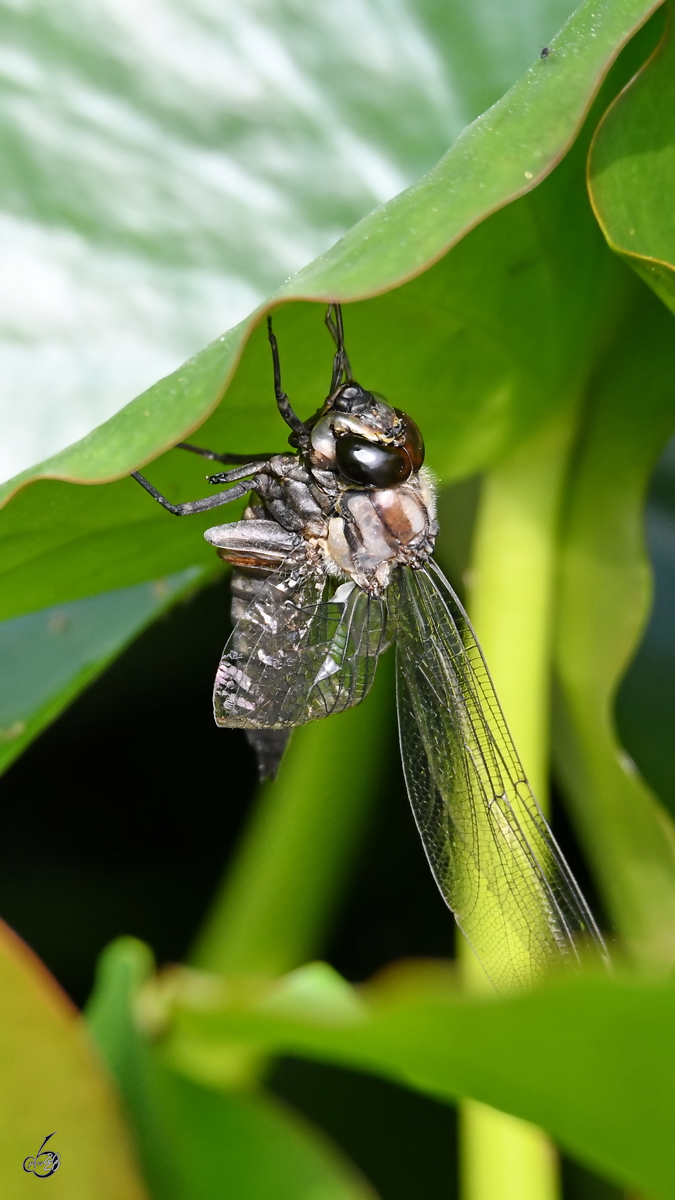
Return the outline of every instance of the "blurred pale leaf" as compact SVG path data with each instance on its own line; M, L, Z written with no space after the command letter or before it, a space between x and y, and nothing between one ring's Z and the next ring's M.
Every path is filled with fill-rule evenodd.
M45 1185L55 1200L146 1200L146 1192L136 1168L129 1135L122 1118L114 1091L78 1013L42 964L5 924L0 923L0 1156L0 1192L5 1200L25 1198L35 1178L21 1169L24 1158L37 1153L44 1138L56 1129L57 1135L48 1145L62 1155L61 1166ZM49 830L35 831L35 837L49 837Z

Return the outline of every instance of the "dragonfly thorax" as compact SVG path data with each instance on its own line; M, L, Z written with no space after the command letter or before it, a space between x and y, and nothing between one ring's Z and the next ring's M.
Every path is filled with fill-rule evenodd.
M383 594L389 583L392 569L397 565L422 566L432 554L438 527L435 518L435 495L433 485L426 471L411 476L404 484L392 488L361 490L348 489L341 493L334 516L328 522L328 534L322 545L328 569L344 574L364 590L377 595Z
M299 535L316 567L325 574L349 578L365 591L379 595L388 585L391 569L397 564L421 566L431 555L437 530L434 486L426 469L416 472L401 484L390 488L355 488L335 472L305 466L295 455L278 455L271 459L257 481L254 500L244 515L244 521L261 517L274 522L283 530ZM220 546L221 530L232 530L232 525L207 531L206 538ZM229 559L229 552L220 549L221 556Z

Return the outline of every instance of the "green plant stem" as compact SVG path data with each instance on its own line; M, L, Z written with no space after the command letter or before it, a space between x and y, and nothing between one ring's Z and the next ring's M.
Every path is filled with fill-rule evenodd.
M276 781L263 787L242 842L192 954L193 964L213 971L276 975L292 969L316 953L363 836L377 792L386 746L393 732L390 719L393 705L393 656L389 652L380 663L371 693L361 705L329 720L320 720L295 730Z
M545 808L548 788L550 662L558 528L572 426L571 414L567 414L505 460L485 480L478 514L471 579L471 614L510 728L539 803ZM559 1192L555 1151L544 1133L532 1125L473 1101L464 1101L460 1108L460 1145L463 1200L554 1200ZM466 985L477 992L491 987L465 941L461 952Z

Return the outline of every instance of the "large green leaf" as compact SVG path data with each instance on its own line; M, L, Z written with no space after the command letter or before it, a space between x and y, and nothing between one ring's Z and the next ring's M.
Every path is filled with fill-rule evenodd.
M73 698L106 668L108 664L144 628L180 598L205 581L207 570L189 568L178 575L36 612L0 623L0 772L6 769L47 724L54 720Z
M111 1070L116 1076L132 1120L154 1200L219 1200L224 1194L254 1200L267 1200L272 1195L282 1200L375 1200L374 1192L322 1136L271 1097L257 1091L232 1090L219 1094L178 1076L160 1061L133 1025L130 1008L141 982L151 970L152 958L144 946L129 937L111 945L102 957L96 988L88 1007L89 1025Z
M675 41L673 37L672 12L665 35L657 51L608 111L598 129L589 159L589 189L598 220L610 245L625 258L671 309L675 311L675 229L671 218L675 196Z
M44 1138L57 1131L49 1146L62 1155L61 1165L45 1185L56 1200L145 1200L146 1192L136 1166L129 1133L121 1115L113 1087L96 1054L77 1011L42 964L5 924L0 923L0 1069L2 1080L0 1091L0 1191L6 1200L23 1200L35 1183L35 1177L21 1170L24 1159L36 1155Z
M3 165L0 200L7 302L0 307L4 394L0 478L5 478L80 436L251 308L358 219L430 168L461 129L502 95L569 14L572 0L517 0L502 14L487 2L439 6L431 0L397 0L394 8L374 0L351 0L348 15L329 5L299 6L292 0L262 0L218 6L157 0L150 16L138 5L89 5L75 0L66 7L4 5L0 14L2 36L0 138Z
M380 1074L444 1099L467 1095L545 1127L570 1153L612 1178L668 1200L675 1195L675 1153L670 1129L675 1093L675 991L672 983L589 976L551 982L541 990L502 1000L465 997L440 967L403 967L361 991L352 989L325 964L313 964L280 981L263 985L241 979L221 980L176 969L147 989L139 1013L174 1068L216 1089L224 1085L233 1047L313 1057Z
M675 407L672 381L675 368L672 316L646 291L607 355L595 383L570 486L563 545L558 610L557 658L562 694L556 759L587 851L595 867L614 922L636 953L672 963L675 952L675 828L617 742L612 713L613 696L645 623L651 596L651 579L645 553L642 513L649 476L659 451L675 427Z
M349 308L348 319L351 354L361 376L413 411L426 427L432 463L445 478L462 475L491 461L578 389L622 290L588 211L580 181L582 144L541 187L484 222L426 273L392 292ZM264 333L253 317L213 344L75 446L4 486L4 498L23 488L5 512L0 529L3 570L3 617L193 566L200 522L177 522L153 506L130 479L82 493L54 479L102 481L121 476L196 429L218 405L246 343L246 352L226 400L200 432L199 439L242 449L281 448L285 435L270 399L270 368ZM534 186L553 167L570 144L613 58L654 6L635 0L592 5L589 0L555 40L556 57L539 60L498 104L464 133L436 170L385 209L375 212L330 253L282 289L277 299L344 294L353 297L392 287L419 273L488 214ZM313 411L326 386L330 349L315 305L295 303L280 313L278 324L289 390L302 411ZM153 467L153 479L171 495L203 492L201 463L173 451Z
M673 599L675 595L675 441L671 439L659 460L651 479L645 512L645 528L648 551L654 574L654 597L648 623L638 650L622 680L616 699L616 718L620 739L643 774L672 815L675 815L675 762L670 741L675 713L675 626L673 622Z

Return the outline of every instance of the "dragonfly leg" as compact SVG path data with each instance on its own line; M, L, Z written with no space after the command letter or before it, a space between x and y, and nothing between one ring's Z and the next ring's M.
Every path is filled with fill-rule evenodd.
M272 319L269 315L267 319L268 337L272 354L274 377L274 387L277 404L281 416L293 432L298 445L304 447L308 444L309 434L304 422L297 415L292 408L289 400L281 385L281 371L277 341L272 328Z
M334 358L330 395L337 389L342 382L343 372L347 382L352 379L351 365L344 346L344 331L341 304L331 304L328 308L325 319L325 323L336 344L336 352Z
M217 483L232 483L236 485L224 491L196 501L173 504L165 497L142 475L138 472L131 473L132 477L162 506L174 515L181 516L207 511L238 499L255 488L255 476L260 473L259 466L253 462L210 479Z
M192 445L187 443L178 443L174 448L190 451L207 459L225 464L244 464L254 462L266 462L273 456L275 452L256 454L219 453Z

